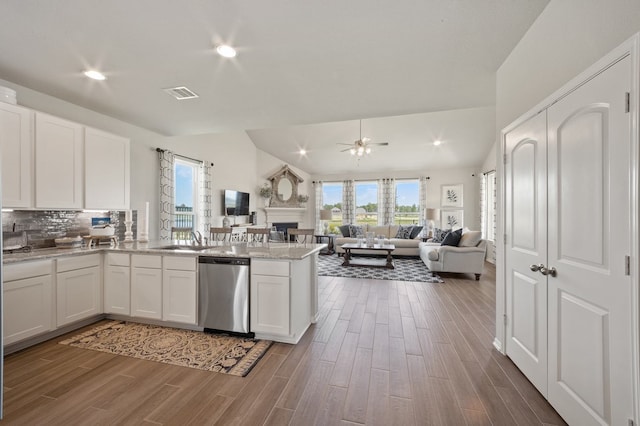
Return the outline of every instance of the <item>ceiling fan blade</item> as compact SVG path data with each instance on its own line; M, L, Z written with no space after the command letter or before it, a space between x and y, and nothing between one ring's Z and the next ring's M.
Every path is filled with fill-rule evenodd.
M353 143L337 143L335 144L349 146L353 146Z
M390 144L387 142L383 142L381 143L369 143L366 145L373 146L371 145L382 146L387 146Z
M340 151L341 152L346 152L351 150L353 148L347 148Z

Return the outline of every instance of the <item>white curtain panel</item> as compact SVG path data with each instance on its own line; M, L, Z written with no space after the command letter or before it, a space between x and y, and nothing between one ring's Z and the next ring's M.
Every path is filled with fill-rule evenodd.
M159 227L159 235L161 240L171 240L171 230L174 220L174 169L175 157L172 152L166 150L164 151L159 151L160 192Z
M486 239L488 234L487 223L487 182L488 178L487 173L482 174L482 179L480 187L480 212L481 234L483 239Z
M418 224L422 226L426 226L426 219L425 219L427 204L426 206L427 194L427 177L420 177L419 182L419 219Z
M323 185L322 181L314 181L315 203L315 224L316 230L319 234L323 232L322 225L320 222L320 212L323 208Z
M378 183L377 199L378 209L378 225L385 225L385 193L384 189L385 187L384 183L385 179L378 179L377 183Z
M199 184L200 182L199 195L200 200L198 211L198 219L199 229L203 236L209 236L209 232L212 225L212 162L204 161L200 166L200 175Z
M342 218L342 224L350 224L354 222L355 216L355 204L354 181L352 180L344 180L343 183Z

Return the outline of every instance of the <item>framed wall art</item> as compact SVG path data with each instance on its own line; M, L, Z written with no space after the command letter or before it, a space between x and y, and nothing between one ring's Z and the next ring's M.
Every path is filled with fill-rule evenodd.
M441 208L459 208L463 207L463 184L450 184L446 185L442 185L441 190Z
M455 230L464 227L464 210L460 209L458 210L441 210L441 229L451 229Z

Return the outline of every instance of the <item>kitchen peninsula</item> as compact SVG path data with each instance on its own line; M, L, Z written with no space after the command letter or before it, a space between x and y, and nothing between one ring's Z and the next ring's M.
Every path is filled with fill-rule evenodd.
M250 258L250 324L256 338L296 344L318 315L317 267L317 255L327 244L305 244L283 243L253 244L243 243L207 246L169 244L165 241L126 245L108 248L47 249L4 255L5 353L13 352L92 323L103 318L126 320L197 330L203 330L197 325L198 293L198 257L204 256Z

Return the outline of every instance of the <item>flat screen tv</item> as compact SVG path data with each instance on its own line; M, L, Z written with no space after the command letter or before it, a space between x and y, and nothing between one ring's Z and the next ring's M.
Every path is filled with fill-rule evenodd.
M249 215L249 193L242 192L233 190L224 190L223 209L223 214L228 215L236 216Z

